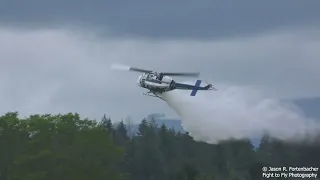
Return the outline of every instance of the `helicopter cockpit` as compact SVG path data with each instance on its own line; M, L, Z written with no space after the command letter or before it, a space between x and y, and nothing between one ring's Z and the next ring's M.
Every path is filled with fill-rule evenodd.
M155 74L150 74L147 76L147 80L151 80L154 79L152 80L157 79L157 75Z
M145 74L147 75L146 80L152 81L160 79L159 78L159 77L158 73L148 73L150 74Z

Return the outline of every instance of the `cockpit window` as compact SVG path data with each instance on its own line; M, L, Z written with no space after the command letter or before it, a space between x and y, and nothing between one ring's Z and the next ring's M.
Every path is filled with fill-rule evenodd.
M158 79L158 75L156 74L149 74L146 79Z
M148 79L152 79L156 76L154 74L150 74L148 77Z

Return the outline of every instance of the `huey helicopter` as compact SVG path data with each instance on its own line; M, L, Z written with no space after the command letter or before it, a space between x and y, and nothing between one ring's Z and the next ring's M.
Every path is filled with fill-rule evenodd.
M182 90L192 90L190 96L195 96L198 90L216 90L211 83L206 86L202 87L200 87L200 85L202 81L201 80L197 80L195 84L196 85L191 85L187 84L179 83L175 81L170 77L168 76L178 76L193 77L197 77L201 74L199 73L180 73L160 72L156 72L156 71L137 68L131 67L127 67L118 65L114 65L113 68L124 69L130 71L144 73L138 77L137 82L138 86L149 90L149 92L142 94L147 95L153 97L157 97L163 100L161 96L162 93L170 91L177 89Z

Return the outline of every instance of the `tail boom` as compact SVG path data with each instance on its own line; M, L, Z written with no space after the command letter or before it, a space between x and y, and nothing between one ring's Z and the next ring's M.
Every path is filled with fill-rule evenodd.
M190 96L194 96L196 95L198 90L212 90L214 89L212 84L208 84L208 85L204 87L200 87L202 81L201 80L197 80L195 84L195 85L182 84L178 83L175 84L175 89L186 90L192 90L190 94Z

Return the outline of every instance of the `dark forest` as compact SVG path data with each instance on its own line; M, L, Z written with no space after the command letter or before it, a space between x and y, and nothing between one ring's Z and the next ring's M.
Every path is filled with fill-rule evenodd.
M158 125L153 121L149 122L143 119L138 127L138 133L130 135L130 124L122 121L114 125L109 117L104 116L98 121L80 118L80 114L44 115L33 115L26 118L19 118L17 112L10 112L0 117L0 180L106 180L252 180L267 179L262 174L262 167L320 167L320 140L313 142L290 143L278 140L266 135L261 139L260 146L255 148L248 139L223 141L217 144L212 144L196 141L187 133L180 133L163 125ZM298 178L286 178L268 178L271 179L300 179Z

